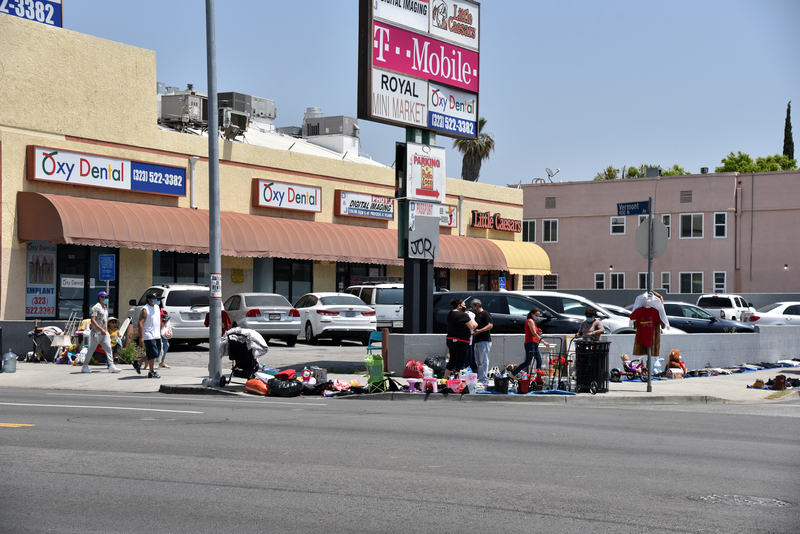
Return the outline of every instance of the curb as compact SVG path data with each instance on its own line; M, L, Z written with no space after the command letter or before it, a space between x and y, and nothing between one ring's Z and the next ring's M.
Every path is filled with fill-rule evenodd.
M599 396L557 395L515 395L463 394L432 394L387 392L364 395L351 395L343 397L334 397L344 400L416 401L495 402L528 402L554 404L590 405L601 404L605 405L612 404L715 404L736 403L721 398L703 395L667 396L662 395L646 397Z
M161 385L159 389L159 393L172 394L199 395L239 396L244 393L204 386L178 385Z

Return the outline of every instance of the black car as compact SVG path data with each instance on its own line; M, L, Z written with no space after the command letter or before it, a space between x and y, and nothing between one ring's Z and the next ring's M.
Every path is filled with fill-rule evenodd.
M453 309L450 303L453 298L459 298L465 301L469 309L473 297L481 300L483 308L491 314L493 323L492 334L517 334L524 333L524 326L527 315L532 308L539 308L542 312L538 325L544 334L576 334L583 320L577 318L559 314L535 299L506 292L476 291L451 291L433 294L433 333L446 333L447 328L446 321L447 314Z
M726 333L741 332L750 333L754 332L754 328L746 323L724 319L714 316L697 306L681 302L671 301L666 301L664 304L665 311L668 317L670 325L683 330L688 333Z

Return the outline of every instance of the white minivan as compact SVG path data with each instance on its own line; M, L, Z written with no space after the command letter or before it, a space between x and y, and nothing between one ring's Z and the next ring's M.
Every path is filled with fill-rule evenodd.
M345 292L358 297L367 305L375 309L377 322L377 329L388 328L393 332L403 331L403 302L404 284L385 283L381 284L357 285L348 287Z

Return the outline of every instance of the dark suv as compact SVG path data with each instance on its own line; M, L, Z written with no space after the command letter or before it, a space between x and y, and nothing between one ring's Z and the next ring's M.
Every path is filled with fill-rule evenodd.
M475 291L452 291L448 292L434 293L433 302L433 333L446 333L446 316L452 309L450 303L453 298L459 298L465 301L469 309L473 297L481 300L483 308L489 312L492 316L493 325L492 334L515 334L524 333L524 326L527 315L532 308L539 308L542 312L541 319L537 324L545 334L576 334L583 319L560 314L535 299L507 292Z

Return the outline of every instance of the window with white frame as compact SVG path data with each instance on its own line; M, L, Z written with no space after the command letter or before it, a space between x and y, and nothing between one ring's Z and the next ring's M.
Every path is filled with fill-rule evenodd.
M648 287L647 272L639 272L638 275L638 288L641 290L646 290ZM652 286L655 287L655 281Z
M618 217L614 216L610 218L610 231L611 235L624 235L626 232L626 217Z
M536 275L522 275L522 290L536 290Z
M639 226L647 220L648 216L649 215L645 215L642 214L638 215L638 224Z
M714 214L714 238L727 238L727 212L719 212Z
M625 273L610 273L610 289L625 289Z
M669 240L671 237L671 215L669 214L665 214L661 216L662 223L664 224L667 229L667 234Z
M558 219L544 219L543 222L543 234L542 243L553 243L558 242Z
M722 271L714 271L713 274L714 285L713 289L714 293L726 293L726 272Z
M594 276L594 288L597 289L605 289L605 273L600 272L602 273L595 273Z
M686 239L695 238L703 238L703 213L694 213L692 214L680 214L680 239L688 238Z
M551 274L549 275L543 275L543 285L542 289L549 290L558 290L558 274Z
M699 294L703 293L703 272L679 272L680 293L695 293Z
M663 292L669 293L670 291L670 272L662 272L661 275L661 288Z
M522 241L536 243L536 220L522 220Z

